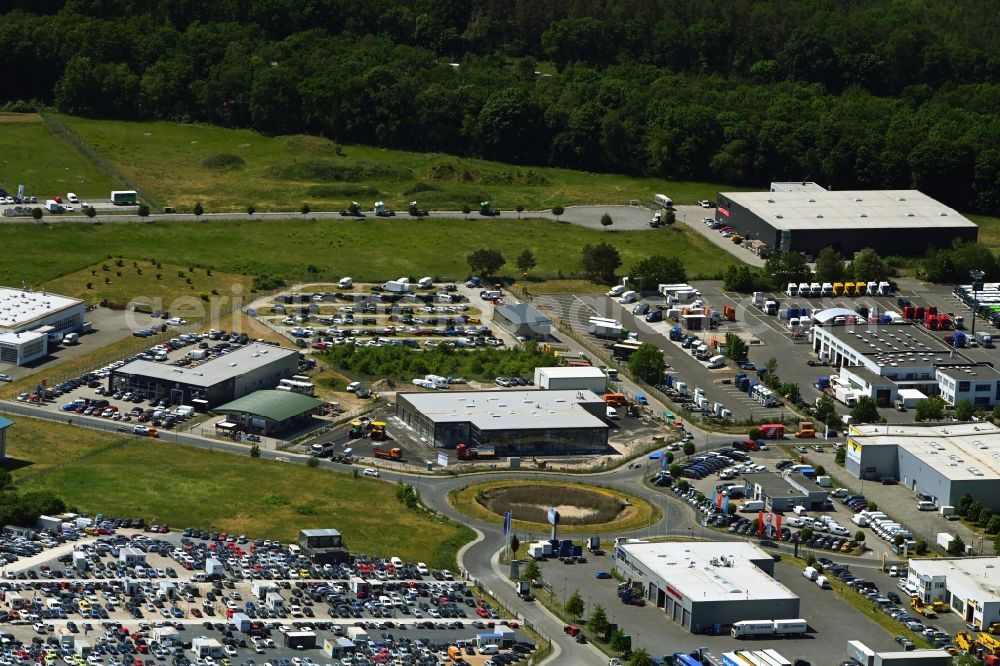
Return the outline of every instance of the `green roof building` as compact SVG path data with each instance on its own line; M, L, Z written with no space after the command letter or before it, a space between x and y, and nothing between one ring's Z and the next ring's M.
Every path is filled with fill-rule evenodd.
M311 420L313 414L317 413L324 403L320 400L306 395L289 391L273 390L260 390L215 408L213 412L226 415L227 426L216 424L224 430L239 429L248 433L267 435L285 432L303 426Z

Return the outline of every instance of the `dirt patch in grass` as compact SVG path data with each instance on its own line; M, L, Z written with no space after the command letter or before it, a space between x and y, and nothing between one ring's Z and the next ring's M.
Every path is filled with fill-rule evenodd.
M547 512L550 507L559 510L561 524L586 525L608 523L622 519L632 506L630 502L602 493L575 486L552 486L540 484L533 486L498 487L485 490L476 497L477 503L501 517L508 511L512 511L512 518L526 522L547 523Z
M0 123L41 123L42 119L38 113L0 113Z

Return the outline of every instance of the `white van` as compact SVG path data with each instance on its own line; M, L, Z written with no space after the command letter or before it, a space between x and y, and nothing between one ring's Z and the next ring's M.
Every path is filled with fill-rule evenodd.
M709 359L707 368L711 369L715 369L724 367L726 362L725 360L725 356L718 355Z
M620 302L623 304L629 304L637 301L637 292L631 290L623 293L620 298Z
M369 477L373 477L378 478L381 476L379 470L372 468L365 468L363 471L363 475Z
M79 198L74 192L68 192L66 198L67 202L73 204L79 204L80 202Z
M479 653L482 655L494 655L499 653L499 646L490 644L484 645L479 648Z
M807 511L805 507L800 505L793 506L793 511L797 516L801 517L805 516Z
M739 512L756 512L763 511L765 507L764 501L760 500L751 500L743 503L740 507Z
M607 292L607 296L612 297L616 297L620 296L624 293L626 289L624 285L616 285Z
M353 287L353 279L350 277L342 277L338 282L338 288L345 289Z
M673 208L673 201L667 196L663 194L655 194L653 200L654 204L658 205L664 208Z
M933 501L918 501L917 506L918 510L923 511L933 511L936 509L935 505Z
M430 289L433 285L433 279L430 277L422 277L418 282L418 287L425 289Z

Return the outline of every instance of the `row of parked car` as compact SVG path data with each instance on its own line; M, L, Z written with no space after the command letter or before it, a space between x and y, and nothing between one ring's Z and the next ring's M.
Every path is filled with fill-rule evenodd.
M819 562L828 577L835 577L843 582L850 588L870 601L877 608L902 624L912 631L923 634L937 648L951 648L951 636L938 628L925 625L910 615L905 608L900 607L902 600L897 593L890 591L883 594L874 582L866 581L852 573L848 565L836 563L826 558L819 558ZM912 643L898 636L896 640L905 650L913 650ZM907 598L910 593L905 587L905 581L901 580L899 586Z
M730 447L725 447L716 450L707 452L688 460L681 464L681 476L687 478L700 479L731 466L735 463L745 463L751 459L747 454ZM765 469L755 471L764 471Z

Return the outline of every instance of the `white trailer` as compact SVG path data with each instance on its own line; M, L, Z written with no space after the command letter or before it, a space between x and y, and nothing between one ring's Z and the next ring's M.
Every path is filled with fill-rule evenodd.
M754 636L761 636L774 635L775 631L775 623L771 620L747 620L733 623L730 635L734 638L740 638Z
M402 282L398 280L392 280L384 283L383 290L393 293L409 293L411 286L408 282Z
M806 633L808 628L808 622L804 619L781 619L773 621L775 634L783 636L794 635L802 635Z

